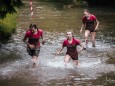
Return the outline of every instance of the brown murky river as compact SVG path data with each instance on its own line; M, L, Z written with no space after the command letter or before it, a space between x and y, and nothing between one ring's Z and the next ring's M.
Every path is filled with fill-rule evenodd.
M114 76L115 74L115 65L111 64L107 64L106 61L109 57L108 58L108 54L113 54L114 56L115 50L115 28L114 30L115 24L115 12L113 8L90 8L91 12L96 15L99 21L100 21L99 32L97 33L96 44L96 48L92 48L91 46L91 42L89 43L88 48L86 51L82 51L79 55L79 66L77 67L73 64L71 59L67 66L64 66L64 61L63 63L64 58L65 50L59 56L55 56L55 52L61 47L61 43L62 41L65 37L65 32L69 30L73 30L75 37L81 40L84 45L84 40L83 33L81 36L79 33L80 28L81 24L82 14L84 8L75 8L65 9L61 8L59 3L49 3L33 1L33 8L34 14L33 18L30 18L30 10L29 1L24 1L25 5L24 7L20 9L17 21L17 28L16 32L12 37L7 44L2 44L1 46L0 53L0 57L15 57L19 58L12 61L13 60L11 60L0 65L0 86L53 86L107 86L106 81L100 84L99 84L95 82L94 84L94 80L98 78L96 77L102 76L102 73L108 73L113 72ZM45 45L41 45L41 51L39 57L38 63L37 64L37 68L32 68L32 62L30 61L31 57L26 53L26 46L22 41L23 36L26 31L31 23L34 23L38 25L38 27L43 29L45 38L46 39L46 43ZM109 83L115 84L115 80L111 80L111 82Z

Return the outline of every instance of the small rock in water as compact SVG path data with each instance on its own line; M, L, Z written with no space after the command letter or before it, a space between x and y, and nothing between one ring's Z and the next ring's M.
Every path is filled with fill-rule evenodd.
M76 76L69 76L69 78L74 78Z
M78 78L74 78L75 81L80 81L82 79Z

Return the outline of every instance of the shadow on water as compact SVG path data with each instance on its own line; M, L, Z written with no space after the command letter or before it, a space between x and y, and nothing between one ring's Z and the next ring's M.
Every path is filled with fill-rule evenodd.
M100 74L103 76L100 76L95 80L92 81L93 85L97 85L110 86L114 86L115 84L115 72L109 72L111 73L106 73Z
M5 63L3 62L14 61L18 59L21 59L20 55L16 54L16 52L12 52L8 53L4 52L0 52L2 53L0 56L0 64Z
M84 40L83 35L79 35L79 31L81 24L82 12L83 8L75 9L64 9L60 11L45 3L38 2L34 2L33 4L34 8L34 16L30 23L30 19L29 12L29 3L27 0L24 8L20 10L20 11L17 28L17 34L13 35L12 38L13 42L5 44L1 45L0 59L3 55L3 57L12 57L12 53L8 53L8 56L5 52L9 50L13 51L16 55L16 57L20 57L22 59L17 59L11 62L7 62L3 64L0 65L0 85L5 86L26 86L24 85L33 86L68 86L66 85L75 86L83 86L104 85L104 83L99 82L100 80L105 81L105 76L110 77L109 79L111 79L113 84L113 76L115 76L113 72L115 71L115 66L112 64L107 64L106 62L109 57L108 55L113 56L114 56L115 45L111 38L107 39L107 37L111 37L114 38L114 36L110 36L109 34L109 30L105 29L108 27L106 24L105 20L107 20L105 15L103 14L97 14L101 11L96 10L98 9L93 9L97 15L100 21L100 30L97 34L96 43L96 48L92 48L91 46L91 42L89 43L88 48L87 50L80 53L79 56L79 66L76 67L73 63L71 59L66 67L64 64L64 60L65 50L58 56L55 56L56 51L61 47L62 40L66 38L64 33L68 30L72 29L75 33L75 38L79 38L84 45ZM43 28L45 36L47 40L46 44L45 45L41 45L41 50L37 64L37 68L32 68L32 65L31 58L26 52L26 45L22 42L22 38L28 27L31 22L39 25L39 28ZM106 38L104 33L108 33L108 35ZM108 21L114 22L115 20L110 20ZM113 28L113 27L110 23L110 27ZM111 85L111 83L108 84ZM110 73L111 75L108 74Z
M115 51L106 55L110 58L107 60L108 65L109 64L115 64Z

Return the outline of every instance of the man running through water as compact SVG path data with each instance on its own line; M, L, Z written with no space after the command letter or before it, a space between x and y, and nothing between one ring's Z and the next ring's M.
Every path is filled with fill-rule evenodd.
M84 27L85 29L85 45L87 48L88 42L88 37L91 32L91 35L92 47L95 47L95 41L96 31L98 30L99 22L95 16L91 14L90 13L86 8L84 11L84 15L82 19L83 24L82 24L80 32L81 34Z
M73 33L71 32L67 32L67 40L66 38L63 42L62 48L58 51L56 55L60 55L58 54L65 48L63 47L67 47L67 50L64 61L66 66L66 64L67 64L70 58L72 58L75 64L78 65L78 52L80 52L82 51L84 47L83 46L79 40L74 38L73 35ZM81 46L81 49L78 51L77 50L77 45Z
M39 39L42 38L42 44L46 43L45 42L43 38L43 32L40 28L39 30L35 24L31 24L30 27L30 28L26 33L23 39L23 40L27 45L27 51L30 56L32 56L33 66L33 67L37 65L36 64L40 50L40 43ZM27 40L28 40L28 41L27 42Z

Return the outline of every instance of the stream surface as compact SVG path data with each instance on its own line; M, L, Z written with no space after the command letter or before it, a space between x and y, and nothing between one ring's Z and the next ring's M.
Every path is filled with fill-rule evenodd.
M58 3L48 3L36 1L33 1L33 7L34 15L31 19L30 16L30 10L29 1L24 1L25 5L24 7L20 9L17 22L17 28L16 32L9 41L5 44L1 44L0 53L0 57L15 57L18 59L12 60L11 60L2 64L0 64L0 86L53 86L94 86L92 80L96 79L99 75L100 77L102 72L103 73L115 72L115 65L109 64L106 63L106 61L109 57L108 58L108 54L113 54L115 51L115 10L112 8L90 8L91 12L96 15L100 23L99 30L97 33L96 42L96 46L94 49L91 45L91 42L89 38L89 40L88 49L83 51L79 54L79 66L75 66L72 61L71 59L67 65L66 67L64 64L64 57L66 50L65 48L62 53L58 56L55 56L56 51L61 47L61 44L63 40L66 36L66 31L71 30L73 30L75 37L79 39L84 45L84 39L83 34L81 35L80 36L79 31L81 26L81 22L83 10L85 8L78 8L62 9L60 4ZM26 46L23 42L22 39L26 31L31 23L33 23L37 24L39 28L42 28L46 40L46 44L44 45L41 44L41 49L39 57L36 68L32 68L32 66L31 57L27 54L26 50ZM57 4L56 6L53 4ZM101 85L99 86L103 86L105 85Z

